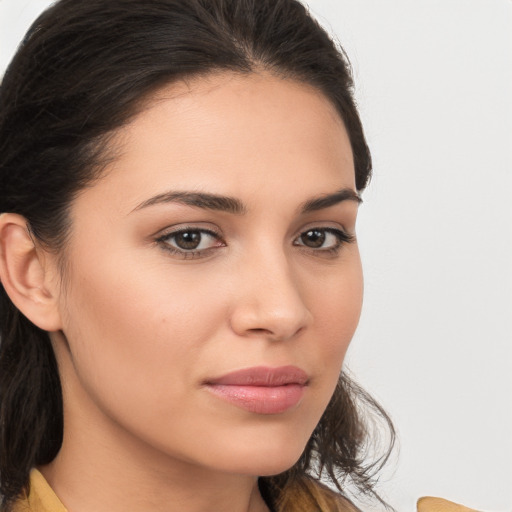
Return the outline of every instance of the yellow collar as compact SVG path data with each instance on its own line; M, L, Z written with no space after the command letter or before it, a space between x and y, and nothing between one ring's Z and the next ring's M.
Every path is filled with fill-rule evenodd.
M58 498L42 474L37 469L33 469L30 474L30 492L28 497L18 501L15 505L14 512L67 512L67 510ZM477 511L440 498L428 497L423 497L418 500L417 507L417 512L477 512Z
M30 475L30 490L28 498L25 498L17 502L14 507L14 512L67 512L67 510L58 498L42 474L36 469L32 469Z

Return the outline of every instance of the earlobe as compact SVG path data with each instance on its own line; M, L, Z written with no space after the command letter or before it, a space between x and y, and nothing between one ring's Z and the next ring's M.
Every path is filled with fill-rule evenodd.
M47 331L55 331L61 329L61 324L56 293L57 288L53 280L42 250L37 248L28 229L26 219L20 215L5 213L0 216L0 280L6 292L16 307L33 323L40 328Z

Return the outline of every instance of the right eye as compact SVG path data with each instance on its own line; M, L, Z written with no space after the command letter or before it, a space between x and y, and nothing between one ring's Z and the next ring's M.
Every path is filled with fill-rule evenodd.
M185 228L169 232L157 239L157 242L163 246L167 250L174 254L182 255L185 258L194 258L203 256L211 249L225 246L225 243L221 240L220 235L210 230L195 228Z

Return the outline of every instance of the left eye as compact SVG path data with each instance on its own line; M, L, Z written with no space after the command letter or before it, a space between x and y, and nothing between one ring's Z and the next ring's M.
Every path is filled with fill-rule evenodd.
M332 228L312 228L302 233L295 241L295 245L299 245L314 249L335 249L340 247L345 242L349 242L351 238L348 234L340 230Z

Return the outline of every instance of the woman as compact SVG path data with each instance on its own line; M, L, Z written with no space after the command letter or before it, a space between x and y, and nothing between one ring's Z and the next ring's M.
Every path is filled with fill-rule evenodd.
M393 432L385 412L341 372L344 356L357 324L362 300L362 276L354 226L361 194L370 179L371 160L353 98L349 64L327 35L295 0L61 0L37 19L4 77L0 92L0 244L1 308L0 383L2 510L155 510L306 511L357 510L348 498L348 486L377 499L373 477L390 452L373 462L364 455L371 434L357 414L361 403L376 412ZM319 483L318 476L329 477L338 494Z

